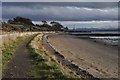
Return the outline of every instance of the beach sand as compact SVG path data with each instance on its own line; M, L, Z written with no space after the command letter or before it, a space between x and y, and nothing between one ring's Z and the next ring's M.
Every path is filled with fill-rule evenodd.
M118 52L117 48L112 46L108 46L92 41L88 39L82 38L77 38L73 36L69 35L49 35L49 38L48 39L51 45L67 59L69 60L73 63L77 64L80 68L87 71L94 76L100 78L118 78Z

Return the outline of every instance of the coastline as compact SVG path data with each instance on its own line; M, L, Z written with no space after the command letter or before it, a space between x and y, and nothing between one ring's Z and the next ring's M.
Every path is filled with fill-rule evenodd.
M49 36L48 41L49 39L50 44L65 57L73 63L77 64L78 66L87 71L90 73L91 73L95 76L101 78L116 78L118 77L117 73L118 67L117 61L118 62L117 50L114 46L114 49L112 46L110 47L97 42L92 41L88 38L89 39L81 38L76 38L72 36L66 35L51 35L53 36ZM81 44L83 45L80 45Z
M68 60L60 53L50 44L48 39L50 35L48 36L49 35L44 35L43 39L43 43L45 48L49 50L47 51L50 51L54 56L55 54L55 59L57 59L58 63L59 63L63 66L68 68L74 72L82 78L87 79L93 80L91 79L99 80L99 79L95 77L85 70L81 69L80 67Z

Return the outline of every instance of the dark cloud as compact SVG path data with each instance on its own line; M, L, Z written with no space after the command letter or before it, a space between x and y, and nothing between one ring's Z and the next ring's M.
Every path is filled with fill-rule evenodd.
M40 3L42 2L37 3L31 2L18 2L20 3L12 2L5 2L4 1L2 9L3 8L2 12L3 14L3 18L12 18L18 16L20 16L30 18L34 20L55 20L68 21L72 20L70 21L75 21L92 20L117 20L118 18L117 19L118 12L117 3L113 2L73 2L75 3L71 2L71 3L66 2L62 3L63 2L58 3L54 2L49 3L44 2Z
M3 6L20 6L33 7L36 5L38 6L38 5L42 7L43 6L69 6L78 7L82 7L95 8L113 8L118 7L118 3L116 2L3 2Z

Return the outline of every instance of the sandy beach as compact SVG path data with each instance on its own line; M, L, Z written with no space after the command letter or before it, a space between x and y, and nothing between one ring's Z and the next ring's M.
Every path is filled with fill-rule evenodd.
M71 62L76 64L82 69L87 71L94 76L100 78L118 78L118 52L117 48L116 48L112 46L108 46L95 42L92 41L88 39L80 38L76 38L75 36L67 35L49 35L49 38L48 39L51 45L67 59L71 61Z

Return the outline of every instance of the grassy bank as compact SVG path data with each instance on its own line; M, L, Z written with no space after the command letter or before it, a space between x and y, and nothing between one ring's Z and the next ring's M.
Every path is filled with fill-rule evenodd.
M33 39L29 45L30 55L30 56L32 60L31 63L32 61L33 66L32 66L33 68L30 72L31 76L35 78L50 78L48 79L53 78L59 80L64 80L72 78L79 78L79 76L73 72L69 69L68 69L65 67L64 67L57 62L54 57L56 56L52 55L48 55L50 54L46 51L45 52L42 46L42 36L41 34L39 35Z
M23 37L17 37L16 40L12 40L8 42L10 43L5 44L4 42L2 49L2 66L3 72L4 74L4 69L5 69L7 64L12 58L13 57L16 50L21 43L25 40L25 36L21 36Z

